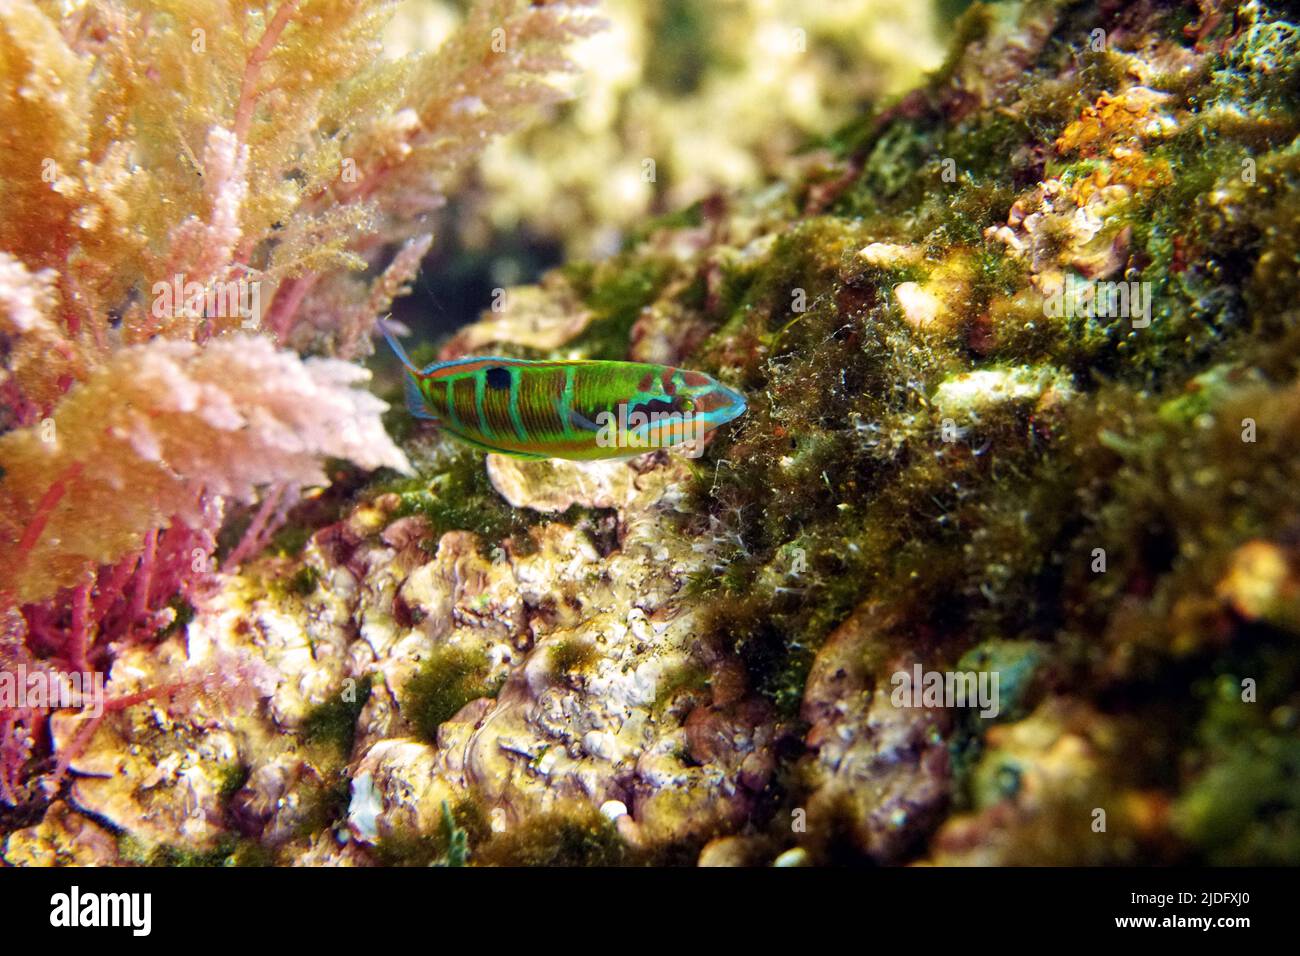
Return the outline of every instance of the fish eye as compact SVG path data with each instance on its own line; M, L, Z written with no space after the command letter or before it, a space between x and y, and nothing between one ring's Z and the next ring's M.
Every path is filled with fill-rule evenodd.
M695 404L691 398L683 398L681 401L681 410L684 412L690 412L694 410Z

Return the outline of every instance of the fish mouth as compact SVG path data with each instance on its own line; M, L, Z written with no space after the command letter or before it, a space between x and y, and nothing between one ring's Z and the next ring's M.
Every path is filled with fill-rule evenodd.
M743 415L747 410L747 401L741 393L724 385L718 384L714 391L716 405L709 415L720 425L731 421Z
M747 401L743 395L737 391L728 389L729 396L732 400L732 406L729 420L742 416L748 409Z

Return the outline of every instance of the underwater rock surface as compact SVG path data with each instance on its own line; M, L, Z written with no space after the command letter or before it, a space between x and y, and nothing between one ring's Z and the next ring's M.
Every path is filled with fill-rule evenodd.
M645 359L697 367L746 392L750 410L694 460L660 452L617 463L524 462L455 449L431 431L392 428L416 476L381 473L353 492L334 518L302 527L305 545L265 554L224 578L183 631L114 661L115 691L166 683L177 661L251 661L248 706L172 711L151 701L109 715L70 766L71 780L39 818L9 825L3 860L11 864L148 862L337 865L458 863L454 836L466 836L470 864L933 864L1300 863L1300 28L1282 4L1144 3L1037 3L973 5L948 62L929 82L801 156L794 174L756 194L710 200L648 226L615 258L557 269L523 299L545 324L491 315L450 342L449 351ZM952 674L996 697L952 703ZM938 697L913 678L940 674Z

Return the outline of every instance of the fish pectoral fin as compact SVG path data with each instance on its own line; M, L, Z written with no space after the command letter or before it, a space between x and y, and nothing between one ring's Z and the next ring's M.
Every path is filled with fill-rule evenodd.
M574 409L568 409L568 419L569 423L579 430L593 432L593 433L601 431L601 426L593 422ZM562 419L564 416L563 403L557 399L555 405L558 414Z

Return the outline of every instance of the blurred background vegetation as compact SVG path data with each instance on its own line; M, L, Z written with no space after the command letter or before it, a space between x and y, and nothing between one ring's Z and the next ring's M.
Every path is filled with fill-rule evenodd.
M941 64L952 27L968 0L901 3L890 0L606 0L601 10L611 27L579 43L572 52L580 72L563 80L574 98L553 107L547 120L495 142L435 223L435 244L413 295L396 304L398 318L423 338L439 336L475 319L491 302L493 289L530 282L565 259L602 258L615 252L651 218L677 212L712 196L757 186L815 150L840 127L884 99L906 91ZM385 37L386 54L395 57L437 46L458 25L468 5L464 0L414 0L401 6Z

